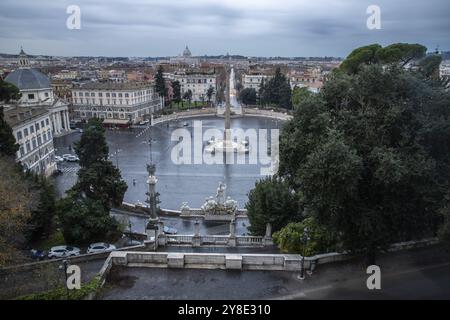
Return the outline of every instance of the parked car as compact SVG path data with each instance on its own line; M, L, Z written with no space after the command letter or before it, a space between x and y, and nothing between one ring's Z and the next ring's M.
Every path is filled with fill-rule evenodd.
M140 124L141 125L145 125L149 123L151 121L147 120L143 120L145 121L141 121Z
M58 162L63 162L64 160L64 158L60 156L55 155L57 156L55 156L55 160L58 164Z
M68 160L68 158L72 156L72 154L63 154L62 156L63 160Z
M78 162L79 160L78 156L72 155L70 155L67 159L68 162Z
M124 247L129 247L133 246L142 245L143 243L143 242L136 240L128 240L124 243Z
M45 251L37 249L31 249L31 256L32 258L40 261L41 260L45 259L47 255Z
M76 247L61 245L63 246L56 246L51 248L48 254L48 258L58 258L76 256L80 255L80 249Z
M97 253L108 252L116 250L116 248L114 245L106 243L92 243L94 244L90 244L87 250L87 252L88 254L93 253Z
M166 234L177 234L178 231L176 231L178 230L174 228L169 226L164 226L163 232Z

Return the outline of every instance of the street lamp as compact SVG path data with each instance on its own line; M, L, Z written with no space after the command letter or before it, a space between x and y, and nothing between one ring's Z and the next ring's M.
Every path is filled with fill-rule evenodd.
M68 301L69 299L69 290L67 284L68 277L67 274L68 262L67 260L63 260L62 262L63 264L59 266L59 269L64 271L65 279L66 297Z
M132 225L130 220L128 225L129 227L130 239L131 244L133 240L132 235Z
M303 245L303 250L301 264L301 268L299 280L304 280L305 278L304 262L306 253L306 250L307 244L310 239L309 235L309 231L307 227L305 227L303 231L302 241Z

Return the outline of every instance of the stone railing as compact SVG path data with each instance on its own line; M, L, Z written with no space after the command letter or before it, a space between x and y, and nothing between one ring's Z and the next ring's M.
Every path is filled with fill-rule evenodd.
M263 245L263 237L253 236L238 236L237 238L236 236L237 244L238 245Z
M159 117L155 118L153 118L151 125L155 125L161 123L180 119L184 119L193 117L202 116L214 115L217 113L216 112L215 108L205 108L201 109L194 109L192 110L179 112L168 115L163 115Z
M266 117L273 118L285 121L288 120L292 119L292 116L286 113L269 110L253 108L243 108L243 114L246 116L253 116Z
M228 243L229 238L228 236L212 235L204 235L206 236L201 236L200 239L202 245L206 245L210 244L215 245L227 245Z

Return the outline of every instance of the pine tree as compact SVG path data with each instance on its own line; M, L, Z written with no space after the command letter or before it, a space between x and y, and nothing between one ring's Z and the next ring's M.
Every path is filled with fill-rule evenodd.
M17 151L18 151L19 147L13 134L11 128L4 118L3 106L0 106L0 155L10 157L15 157Z
M158 68L155 78L155 89L157 93L158 93L160 97L166 97L167 95L167 90L165 82L163 75L163 69L161 65Z

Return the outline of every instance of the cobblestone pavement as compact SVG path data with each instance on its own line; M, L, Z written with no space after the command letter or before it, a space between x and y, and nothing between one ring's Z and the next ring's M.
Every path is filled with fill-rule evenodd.
M129 185L124 200L133 203L139 201L144 202L147 188L146 181L147 177L146 164L150 161L148 140L152 138L152 157L157 166L156 174L158 179L157 190L160 194L161 207L169 209L179 209L183 201L187 201L191 207L200 207L207 196L214 196L219 182L224 181L227 185L227 194L238 201L239 208L243 208L247 199L247 194L253 187L255 182L261 178L259 164L255 165L246 164L242 165L235 164L231 165L178 165L173 163L171 159L171 151L178 141L171 141L171 135L174 130L179 129L180 124L172 123L158 125L149 129L145 128L138 128L127 131L107 131L106 136L110 148L111 160L114 164L118 164L124 179ZM231 120L231 128L254 129L264 128L269 129L282 127L282 121L265 118L251 117L247 118L235 118ZM64 162L60 164L63 173L55 178L57 188L60 196L76 181L77 164ZM82 136L78 131L55 139L56 154L60 155L68 153L74 154L73 145ZM204 130L214 128L222 129L224 120L213 117L201 117L185 120L190 125L182 128L193 132L192 120L202 120ZM133 186L133 178L137 184Z

